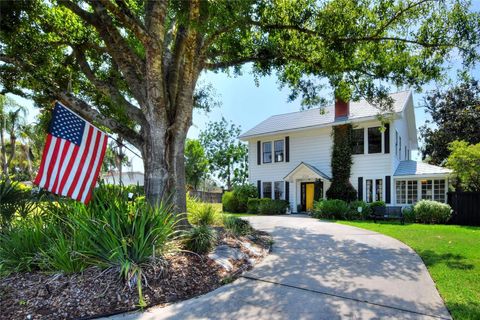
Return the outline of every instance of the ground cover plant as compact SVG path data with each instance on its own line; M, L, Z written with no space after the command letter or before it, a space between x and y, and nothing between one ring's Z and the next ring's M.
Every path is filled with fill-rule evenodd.
M374 231L393 237L403 242L416 251L425 263L439 291L454 319L480 319L480 252L479 248L480 238L480 227L471 227L451 225L400 224L383 222L378 223L359 221L338 221L341 223Z

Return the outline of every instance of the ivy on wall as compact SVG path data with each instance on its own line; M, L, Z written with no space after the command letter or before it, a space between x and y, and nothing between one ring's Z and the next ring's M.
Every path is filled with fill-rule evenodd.
M356 200L357 196L357 192L350 182L351 168L353 162L352 158L353 144L353 139L352 124L345 124L341 125L333 126L332 136L333 134L333 144L331 161L332 173L332 182L330 188L327 190L326 195L328 199L339 199L350 202Z

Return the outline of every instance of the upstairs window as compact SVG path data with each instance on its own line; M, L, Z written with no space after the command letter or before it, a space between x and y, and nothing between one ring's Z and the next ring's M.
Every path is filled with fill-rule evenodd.
M380 131L380 127L370 127L372 128L368 128L368 153L370 154L377 153L381 153L382 151L382 132Z
M399 132L395 131L395 154L398 158L398 142L399 138L398 133Z
M399 140L398 153L399 160L401 160L402 149L401 144L402 146L401 136L399 136Z
M272 183L270 182L263 182L263 198L272 198Z
M263 145L263 163L271 163L272 161L272 143L270 142L264 142Z
M360 128L362 129L354 129L353 132L353 154L364 154L364 128Z
M274 143L275 161L276 162L283 162L284 160L284 140L276 140Z

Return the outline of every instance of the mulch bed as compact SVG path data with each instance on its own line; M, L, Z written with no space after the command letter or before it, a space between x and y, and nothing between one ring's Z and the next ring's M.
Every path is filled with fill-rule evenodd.
M130 287L119 275L118 270L90 268L81 273L68 275L60 274L48 274L37 272L13 274L0 280L0 319L88 319L137 309L139 300L137 286ZM213 290L232 279L251 266L247 261L235 261L234 270L227 272L207 257L185 252L180 252L165 257L165 259L150 264L143 269L146 283L143 287L144 298L148 306L161 305L191 298ZM266 249L271 245L270 238L266 233L256 231L253 236L236 238L222 232L219 243L227 244L231 246L239 247L240 241L248 241Z

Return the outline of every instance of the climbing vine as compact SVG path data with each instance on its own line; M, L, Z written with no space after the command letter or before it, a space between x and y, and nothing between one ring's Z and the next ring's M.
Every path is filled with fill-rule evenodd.
M333 144L331 161L332 173L332 182L330 187L326 193L328 199L340 199L346 201L354 201L357 196L357 192L350 182L351 168L353 162L352 158L353 144L352 124L345 124L343 125L338 125L333 127L332 135L333 137Z

